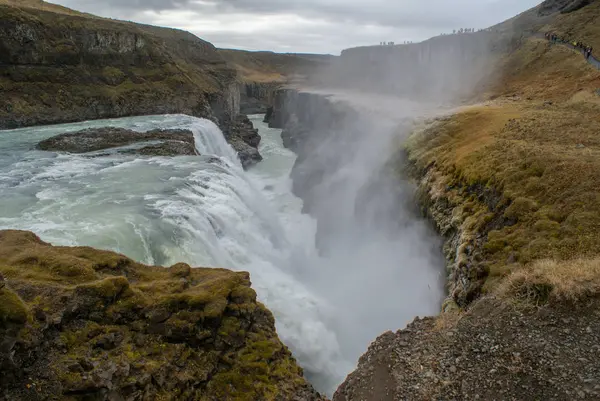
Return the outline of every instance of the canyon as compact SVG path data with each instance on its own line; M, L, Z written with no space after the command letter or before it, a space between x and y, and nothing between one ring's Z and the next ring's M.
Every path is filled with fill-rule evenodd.
M599 37L600 2L553 0L482 32L441 36L416 44L345 49L339 57L222 50L186 32L98 18L41 2L0 1L0 124L1 186L7 210L0 218L0 300L0 399L93 399L310 400L487 399L597 399L600 394L598 360L600 356L598 232L598 121L600 74L571 49L546 42L543 32L560 32L594 44Z

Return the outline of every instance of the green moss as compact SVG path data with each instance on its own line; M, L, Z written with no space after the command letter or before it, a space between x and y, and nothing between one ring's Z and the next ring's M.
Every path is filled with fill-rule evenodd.
M504 250L508 244L507 245L506 237L499 231L495 230L488 233L488 240L484 246L485 250L490 253L496 253Z
M536 211L538 207L537 203L532 199L521 197L516 198L504 213L505 217L512 219L518 219L522 220L531 213Z
M107 66L103 68L102 73L104 80L110 85L117 85L123 81L126 76L120 69L111 66Z
M99 334L107 331L107 327L104 327L95 322L86 322L84 326L78 329L68 330L63 331L60 335L60 339L67 349L72 350L79 346L88 342L90 338L94 337Z
M16 293L7 288L0 289L0 324L12 323L23 324L27 322L29 314L27 306Z
M125 294L130 288L128 279L119 275L118 277L109 277L99 281L81 285L76 287L75 291L86 296L104 299L114 299L121 295Z
M560 224L554 221L543 219L544 220L539 220L534 224L534 228L537 232L546 233L553 236L558 236L558 234L560 230Z
M272 316L255 301L257 295L249 287L249 274L217 269L191 268L184 264L170 269L140 265L120 255L88 248L53 247L42 242L30 233L0 231L0 272L11 282L19 283L19 291L34 295L26 303L7 288L0 291L0 325L7 321L30 322L22 332L20 342L38 346L51 326L53 340L46 343L44 351L51 365L47 380L41 380L50 389L49 381L69 391L87 385L86 376L99 369L108 361L119 367L130 366L129 376L114 376L120 387L146 385L148 377L164 378L166 369L178 372L163 380L179 385L182 397L191 399L274 400L277 395L284 399L293 394L296 386L306 386L301 372L287 350L277 339ZM49 268L61 264L83 268L92 275L70 277L59 269ZM157 399L173 397L173 391L163 392L152 384ZM62 316L60 327L47 325L56 316Z
M217 399L230 399L238 401L269 400L275 400L280 394L280 390L274 383L285 381L298 384L303 382L301 378L301 372L289 354L284 358L275 358L285 351L280 343L276 340L267 340L256 334L247 342L246 346L231 359L235 363L231 367L215 375L208 388L210 392L216 395Z
M204 311L206 317L211 318L217 317L222 315L228 305L228 301L224 298L220 298L212 301L205 306Z

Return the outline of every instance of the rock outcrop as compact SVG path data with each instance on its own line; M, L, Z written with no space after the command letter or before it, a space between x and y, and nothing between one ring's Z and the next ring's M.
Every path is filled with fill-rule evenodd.
M600 356L600 301L596 299L573 305L535 307L519 305L492 297L483 299L463 316L449 315L443 320L433 318L417 319L404 330L385 333L372 344L366 354L361 357L358 368L339 388L334 396L333 401L355 401L370 400L385 401L408 400L536 400L597 400L600 396L600 368L596 362Z
M304 201L304 212L312 214L317 220L320 227L326 226L327 214L319 215L314 208L317 194L314 190L336 172L336 167L343 164L345 152L349 151L355 136L360 134L361 127L354 111L344 103L336 103L331 101L328 96L284 88L276 92L273 106L269 115L269 126L275 128L283 128L282 135L283 144L298 155L290 175L293 181L293 192Z
M0 128L8 128L137 115L180 113L201 117L223 119L235 117L239 111L239 96L235 69L230 68L212 45L186 32L100 18L81 13L61 14L35 8L0 5L0 85L3 95L0 99Z
M148 399L189 400L323 400L306 381L288 349L277 338L273 316L256 298L247 274L218 269L192 268L184 263L165 268L140 265L122 255L90 248L53 247L29 232L0 230L0 398L8 400L144 400Z
M244 168L247 168L261 161L262 157L258 151L258 147L262 137L258 134L258 130L254 128L252 123L246 115L238 115L234 120L225 124L223 128L224 134L227 140L236 151Z
M277 90L282 86L282 82L248 82L240 84L241 99L240 104L240 112L247 115L258 114L266 114L269 107Z
M194 136L191 131L178 129L174 130L155 130L144 132L138 132L121 128L108 127L102 128L88 129L72 133L58 135L45 140L38 144L39 150L75 153L86 153L115 148L141 143L140 147L129 149L121 149L122 153L134 153L143 155L164 156L197 155L194 142ZM146 142L156 142L151 144Z

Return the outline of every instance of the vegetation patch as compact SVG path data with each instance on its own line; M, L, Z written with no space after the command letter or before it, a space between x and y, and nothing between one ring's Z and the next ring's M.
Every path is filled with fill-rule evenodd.
M32 233L19 231L0 231L0 274L5 278L0 289L0 337L6 339L0 353L0 361L13 361L0 364L0 385L9 399L21 399L26 389L31 399L64 399L73 394L86 398L111 387L121 398L138 391L148 392L156 399L243 400L322 399L307 383L291 354L278 338L272 314L256 301L256 294L250 287L249 275L222 269L193 268L183 263L168 268L142 265L122 255L86 247L54 247L42 241Z
M577 259L565 261L547 260L539 260L509 276L502 288L502 292L512 297L539 305L553 301L558 302L563 301L576 302L600 295L600 259Z
M507 276L540 260L551 259L561 263L596 256L600 247L600 169L600 120L596 104L563 102L559 104L521 103L498 101L494 104L466 108L451 116L439 119L411 137L407 145L409 157L419 177L427 177L425 198L436 201L439 208L443 203L450 210L447 225L461 232L455 267L462 270L461 277L479 282L483 293L494 291ZM533 286L531 292L550 295L548 288ZM486 276L482 281L481 272Z

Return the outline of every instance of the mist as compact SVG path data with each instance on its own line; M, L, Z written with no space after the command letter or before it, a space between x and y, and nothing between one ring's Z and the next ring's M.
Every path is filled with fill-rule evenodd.
M385 331L402 329L417 316L438 315L445 296L445 261L442 254L442 239L422 215L415 196L415 186L403 171L407 163L402 145L418 122L440 115L467 101L471 101L499 76L489 67L496 57L499 42L493 31L439 37L420 44L348 49L327 68L309 77L309 83L295 91L287 92L277 113L284 130L283 136L299 157L291 173L294 193L304 201L304 211L316 219L317 229L315 242L320 256L307 266L297 267L295 274L310 290L325 300L335 313L328 325L336 334L343 360L354 366L370 343ZM307 367L308 376L319 389L332 389L331 383L323 383L318 374Z

